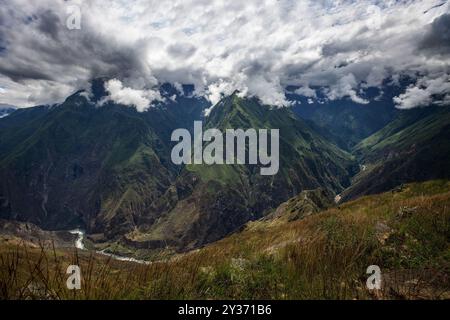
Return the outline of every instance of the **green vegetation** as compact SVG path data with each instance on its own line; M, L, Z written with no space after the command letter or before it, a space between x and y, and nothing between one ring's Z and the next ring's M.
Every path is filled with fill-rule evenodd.
M342 99L330 101L323 103L315 103L311 104L304 102L295 106L294 111L303 118L312 121L315 127L331 141L332 141L345 150L349 151L362 140L373 134L387 125L397 117L400 112L392 105L392 99L395 95L390 96L392 92L386 92L382 100L374 99L370 99L369 105L363 105L352 102L350 99ZM294 101L297 98L293 97Z
M400 116L381 130L361 142L353 149L353 153L365 169L353 178L352 186L343 193L343 199L347 200L356 198L362 195L378 193L397 187L403 183L441 179L450 179L450 107L430 107L424 109L404 111Z
M413 145L422 145L431 141L435 138L450 125L450 108L446 107L431 107L424 110L412 110L402 114L396 119L379 131L362 141L354 147L354 152L359 155L365 160L373 159L377 159L390 150L399 152L405 149L409 148Z
M89 102L82 96L75 94L67 99L62 105L51 108L31 109L4 119L0 124L0 217L31 222L48 229L64 229L82 226L96 239L99 247L106 241L123 245L130 237L138 247L147 246L158 250L158 243L168 243L176 250L194 248L219 239L236 230L249 221L259 218L299 191L321 187L340 192L350 184L350 176L355 170L355 162L352 156L326 140L303 121L296 118L290 110L262 106L257 99L244 99L235 94L223 99L204 121L205 128L213 127L223 130L229 128L280 129L280 173L276 176L262 177L256 165L190 165L186 167L175 166L170 160L172 131L177 128L192 128L194 120L200 120L203 104L193 98L183 98L182 103L154 108L143 114L121 105L108 104L100 108Z

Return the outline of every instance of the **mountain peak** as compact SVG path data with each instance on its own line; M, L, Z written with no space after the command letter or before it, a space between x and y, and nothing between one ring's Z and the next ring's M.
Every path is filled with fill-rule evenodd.
M107 80L107 78L101 77L100 78L96 78L91 81L91 83L92 101L97 102L101 100L104 97L108 95L108 93L105 88L105 83Z
M239 94L242 92L237 89L236 90L235 89L231 95L231 97L239 97Z

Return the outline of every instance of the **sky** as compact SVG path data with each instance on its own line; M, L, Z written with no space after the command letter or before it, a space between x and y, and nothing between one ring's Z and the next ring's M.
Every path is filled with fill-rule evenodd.
M380 87L386 79L394 83L407 74L414 82L393 100L397 107L407 109L435 104L440 105L450 104L450 2L443 0L354 1L346 0L258 0L236 1L208 0L157 1L149 0L38 0L0 0L0 103L22 107L58 103L77 90L89 87L89 81L94 78L105 77L110 100L135 107L140 111L145 111L156 101L162 100L158 90L159 85L168 82L178 87L182 84L195 84L195 95L206 97L214 105L223 96L239 90L243 96L257 96L263 103L278 106L287 106L291 103L285 97L286 86L298 86L297 92L313 100L316 96L315 88L320 88L329 100L346 98L361 104L369 103L359 93L366 87Z

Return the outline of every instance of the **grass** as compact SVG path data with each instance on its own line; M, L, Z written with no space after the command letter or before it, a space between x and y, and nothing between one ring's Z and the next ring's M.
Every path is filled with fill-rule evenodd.
M428 141L432 141L442 130L450 124L450 117L449 108L440 108L436 113L422 115L420 119L418 112L422 112L421 110L405 114L382 129L362 141L354 147L354 152L366 158L368 154L376 158L380 158L381 153L386 152L386 150L401 150L406 149L412 146L422 145Z
M262 220L249 223L244 230L203 248L146 265L118 261L91 252L64 250L15 242L3 242L0 246L0 298L5 299L442 299L450 297L450 181L434 181L407 185L402 190L362 198L293 222L288 222L282 218L267 221ZM366 268L371 265L379 265L382 271L383 287L379 292L366 290ZM82 290L72 291L66 289L66 269L69 264L79 264L82 274Z

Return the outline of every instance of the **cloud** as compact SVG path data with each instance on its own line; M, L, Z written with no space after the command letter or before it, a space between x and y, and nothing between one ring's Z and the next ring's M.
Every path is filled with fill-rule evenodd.
M161 101L163 100L158 90L138 90L126 87L124 87L121 81L117 79L113 79L105 82L105 88L109 94L104 100L105 101L109 100L124 105L133 106L140 112L146 111L150 107L152 102L156 100Z
M345 97L349 97L353 101L360 104L367 104L370 102L358 96L356 89L359 84L354 76L351 72L350 74L346 75L339 79L336 85L331 88L326 90L326 94L330 100L334 100L339 99Z
M294 93L298 95L300 95L311 98L316 98L317 96L317 95L316 91L308 87L301 87L297 89L296 89Z
M419 46L420 49L431 54L443 54L450 55L450 14L444 14L433 21L426 34L422 40Z
M394 101L399 109L409 109L417 107L424 107L432 104L439 105L450 105L450 75L445 75L436 79L422 78L414 85L408 87L405 93L394 98Z
M47 10L40 15L37 27L43 34L46 34L56 41L58 40L58 35L59 31L61 28L61 22L59 16L50 10Z
M168 52L170 56L177 58L185 59L188 58L194 54L196 50L196 48L188 43L179 43L171 45L168 48Z
M221 95L238 90L244 95L259 97L264 103L280 106L288 105L285 96L285 87L292 85L304 89L303 93L312 98L314 94L306 88L322 87L328 99L348 98L363 104L369 102L360 95L360 86L380 86L386 78L406 74L430 80L439 79L450 73L448 50L448 20L449 4L440 0L414 1L341 0L337 1L295 0L251 0L243 2L216 0L178 0L163 2L154 0L112 1L69 0L65 1L43 0L38 1L10 0L4 1L0 7L0 87L5 89L0 94L0 103L28 106L62 101L69 93L86 87L91 79L101 77L119 80L123 88L116 90L116 99L123 99L145 110L146 102L158 97L150 92L164 82L195 85L195 94L208 97L213 104ZM68 6L79 5L82 13L81 30L69 30L66 26Z
M211 102L213 106L219 102L223 97L225 95L229 95L233 93L236 90L234 85L231 84L222 80L219 80L219 81L212 84L208 87L207 94L207 99Z

